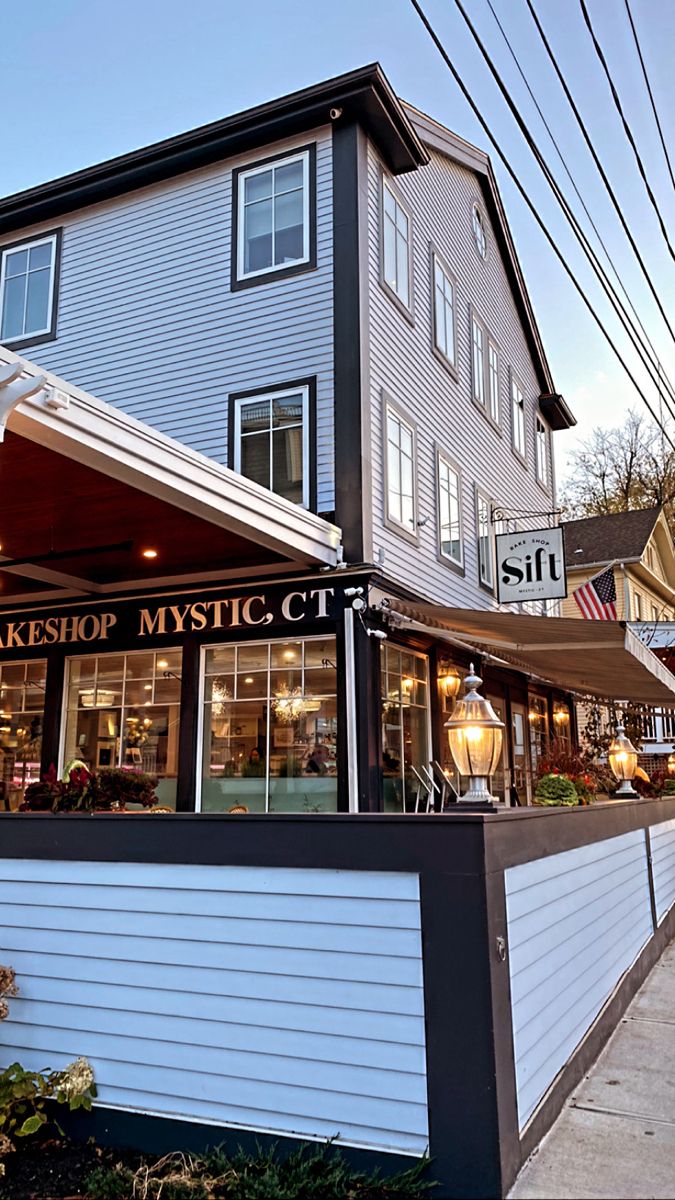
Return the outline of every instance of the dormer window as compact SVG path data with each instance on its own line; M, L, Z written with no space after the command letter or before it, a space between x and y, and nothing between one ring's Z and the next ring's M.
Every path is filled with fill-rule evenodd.
M236 263L233 286L269 280L312 267L312 218L310 196L312 190L313 154L308 148L233 172L236 237L233 253Z

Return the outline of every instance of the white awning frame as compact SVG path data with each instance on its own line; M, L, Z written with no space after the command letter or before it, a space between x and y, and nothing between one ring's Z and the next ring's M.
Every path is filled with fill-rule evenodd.
M10 431L173 505L177 508L245 538L297 564L336 566L341 558L341 531L330 523L167 436L0 346L0 416ZM2 406L2 394L6 393L5 412ZM21 398L14 396L20 386Z

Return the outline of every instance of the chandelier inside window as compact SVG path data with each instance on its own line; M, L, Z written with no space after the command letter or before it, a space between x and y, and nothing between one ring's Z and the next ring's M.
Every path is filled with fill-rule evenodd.
M293 724L307 714L320 710L321 705L320 701L305 697L300 688L290 688L286 685L281 685L272 702L272 708L277 720L284 724Z

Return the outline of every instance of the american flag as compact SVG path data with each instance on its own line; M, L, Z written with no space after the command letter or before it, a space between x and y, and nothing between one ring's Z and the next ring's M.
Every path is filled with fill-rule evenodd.
M585 583L573 592L573 596L584 618L592 620L617 620L617 609L616 605L617 597L613 568L609 567L603 572Z

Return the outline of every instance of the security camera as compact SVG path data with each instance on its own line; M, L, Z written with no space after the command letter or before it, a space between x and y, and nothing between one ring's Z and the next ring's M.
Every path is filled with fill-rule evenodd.
M348 587L350 588L345 588L344 593L345 597L362 596L363 594L363 587Z
M343 111L341 107L331 107L329 114L332 121L338 120L341 116Z
M385 631L377 629L368 629L367 632L368 636L372 636L381 641L386 640L388 635Z

